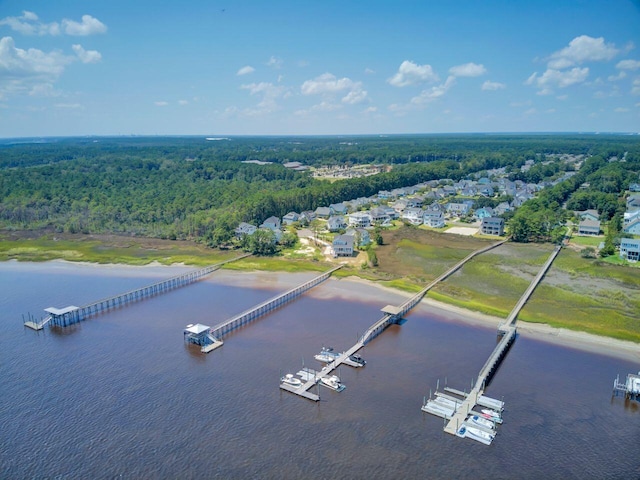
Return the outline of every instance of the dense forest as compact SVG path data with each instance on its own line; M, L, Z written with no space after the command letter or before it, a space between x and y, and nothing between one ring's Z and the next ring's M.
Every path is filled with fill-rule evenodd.
M545 162L547 156L555 154L583 154L589 158L576 176L544 191L519 209L511 220L516 241L552 240L566 214L563 205L570 209L598 208L608 220L621 212L620 193L633 181L637 182L640 169L640 137L613 135L401 135L396 136L328 137L235 137L213 140L197 137L66 138L26 141L4 141L0 143L0 227L7 229L52 228L57 231L94 233L101 232L127 233L154 237L193 239L216 245L227 242L240 221L259 223L271 215L282 216L290 211L302 211L429 180L447 178L455 180L494 168L505 167L511 178L531 182L561 174L564 167L558 162ZM283 164L296 161L308 166L371 164L393 164L391 171L370 177L327 182L313 179L308 172L285 168ZM534 160L534 166L524 173L520 168L528 160ZM265 165L242 163L249 160L273 162ZM591 185L586 189L579 189L585 183Z

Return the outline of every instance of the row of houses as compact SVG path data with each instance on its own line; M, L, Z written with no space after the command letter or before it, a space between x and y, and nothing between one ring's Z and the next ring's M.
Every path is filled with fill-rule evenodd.
M633 193L627 198L626 205L626 210L623 217L623 232L635 235L640 235L640 193Z

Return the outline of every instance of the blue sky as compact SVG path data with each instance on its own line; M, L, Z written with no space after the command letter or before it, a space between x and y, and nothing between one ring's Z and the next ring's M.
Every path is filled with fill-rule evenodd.
M153 2L149 1L0 0L0 137L96 135L162 135L361 134L400 133L597 131L602 132L640 132L640 1L621 0L387 1L310 0Z

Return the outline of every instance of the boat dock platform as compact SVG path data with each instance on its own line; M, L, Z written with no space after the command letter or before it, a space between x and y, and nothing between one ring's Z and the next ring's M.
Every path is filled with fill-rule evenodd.
M484 391L516 338L516 323L518 314L539 284L561 250L562 246L558 245L551 254L535 278L530 284L513 309L504 323L500 325L498 332L502 337L483 366L474 385L469 393L445 387L446 391L463 397L462 403L455 406L444 428L444 432L463 437L469 429L464 429L468 418L474 415L476 404L501 413L504 406L504 402L484 396ZM480 438L473 438L484 443L486 439L484 436ZM432 412L423 407L423 411ZM472 429L478 426L473 424ZM474 436L467 434L466 436Z
M43 329L45 325L50 324L61 327L65 327L86 319L94 315L157 295L193 283L214 272L226 264L251 256L251 254L246 254L194 271L188 272L138 289L103 299L81 307L71 306L60 308L51 307L44 309L49 315L39 322L31 320L24 322L25 326L37 331Z
M507 240L502 240L488 246L473 252L445 272L408 300L399 306L387 305L382 310L383 316L367 329L365 332L353 346L341 354L318 373L317 377L309 380L301 387L295 388L291 388L287 385L280 387L283 389L304 397L310 398L304 394L323 378L331 376L333 371L343 364L355 367L362 366L350 360L349 357L355 354L368 343L375 338L390 325L396 323L414 307L418 304L427 293L431 289L438 283L449 277L475 256L495 248L503 244Z
M622 394L625 398L633 400L640 401L640 370L637 375L635 374L628 374L625 382L620 382L619 374L614 381L613 388L613 393L616 397L618 394Z

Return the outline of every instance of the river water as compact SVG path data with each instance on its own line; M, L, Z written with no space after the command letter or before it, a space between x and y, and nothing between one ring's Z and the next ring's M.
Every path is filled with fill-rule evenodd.
M331 279L281 309L227 336L223 347L205 356L183 340L184 325L197 322L213 325L309 278L314 274L234 274L218 272L198 283L103 314L69 328L48 328L38 333L22 327L22 313L40 313L48 306L82 305L189 270L181 267L100 267L54 262L39 264L0 262L0 477L4 479L43 478L272 478L276 479L321 478L492 478L584 478L605 479L640 478L640 405L610 395L614 376L640 370L639 364L519 337L486 392L507 402L503 422L491 447L444 434L442 420L420 411L423 398L439 382L467 390L496 343L495 328L473 327L423 306L413 311L403 325L390 327L360 352L369 363L362 369L341 368L339 375L348 388L340 393L321 388L321 402L314 403L278 389L279 375L297 371L302 363L319 368L313 356L323 345L342 350L351 346L365 329L381 316L379 309L388 303L399 303L403 297L380 290Z

